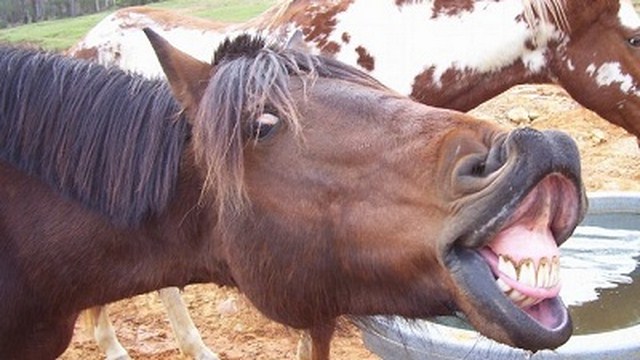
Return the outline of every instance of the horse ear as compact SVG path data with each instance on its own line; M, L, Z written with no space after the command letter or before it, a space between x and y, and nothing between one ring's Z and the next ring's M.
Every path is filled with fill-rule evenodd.
M150 42L156 54L176 98L180 102L190 118L194 117L209 80L211 72L212 65L198 60L174 47L164 38L149 28L144 28L143 30Z
M293 33L287 41L285 48L292 49L306 53L310 53L310 49L308 45L304 41L304 35L301 30L298 29Z

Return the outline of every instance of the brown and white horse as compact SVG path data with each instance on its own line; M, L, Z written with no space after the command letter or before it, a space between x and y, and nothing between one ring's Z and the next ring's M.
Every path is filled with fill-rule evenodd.
M427 107L392 91L360 71L336 61L295 51L264 47L262 40L245 36L221 44L212 64L200 62L173 48L157 34L147 31L171 85L63 56L0 46L0 240L0 359L55 359L68 345L79 310L164 287L206 282L237 286L258 309L272 319L292 327L308 329L313 341L313 359L327 359L336 316L345 315L396 314L414 319L459 311L485 336L532 351L560 346L572 335L569 313L558 297L558 246L570 236L586 210L577 145L560 132L523 129L509 131L458 112ZM518 266L517 276L507 275Z
M528 83L556 83L564 87L573 98L602 117L640 137L640 20L629 0L312 0L288 0L280 3L253 20L242 24L226 24L185 17L169 11L140 7L119 10L102 21L70 50L70 54L152 75L161 74L160 67L140 29L148 26L167 38L175 46L204 61L210 61L213 50L226 35L248 31L268 35L275 41L287 39L297 31L301 31L304 41L311 49L363 69L388 86L425 104L466 111L517 84Z

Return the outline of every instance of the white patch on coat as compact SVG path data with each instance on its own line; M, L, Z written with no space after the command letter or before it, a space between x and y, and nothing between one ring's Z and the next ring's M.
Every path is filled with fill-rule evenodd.
M526 47L526 42L532 39L531 29L522 21L523 6L521 1L475 1L473 12L463 11L455 15L438 14L434 17L433 1L416 2L398 7L391 1L356 1L344 12L337 15L337 25L329 40L340 44L341 48L337 55L338 60L356 65L358 58L355 48L362 45L374 59L375 65L372 75L387 85L404 94L409 94L415 77L427 69L434 68L434 80L438 81L447 69L468 70L477 73L485 73L498 71L520 60L534 73L541 71L547 66L544 54L548 40L559 38L561 34L554 26L541 24L538 34L535 38L538 48L532 51ZM339 38L345 31L352 37L346 45Z
M606 86L610 86L615 84L619 84L620 89L623 93L639 95L637 87L633 78L631 75L623 73L620 64L617 62L608 62L599 66L595 72L595 79L597 84L602 87ZM594 76L594 71L589 71L592 65L590 65L587 71L591 76Z
M146 14L131 12L121 17L117 11L103 20L91 30L79 44L83 49L98 48L98 63L110 66L117 66L123 69L141 74L150 78L165 76L148 39L141 29L147 27L153 30L178 49L203 62L211 62L216 48L227 36L233 36L241 33L230 27L226 33L199 30L183 27L168 27L164 24L160 24ZM250 32L247 28L244 32Z
M620 0L620 8L618 13L618 17L622 25L628 28L632 29L636 29L640 28L640 17L636 11L631 1L632 0Z

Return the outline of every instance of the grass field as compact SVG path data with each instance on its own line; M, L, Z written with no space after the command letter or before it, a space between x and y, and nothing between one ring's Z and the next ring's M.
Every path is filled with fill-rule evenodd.
M42 22L0 30L0 42L14 42L28 43L48 49L55 50L61 50L66 49L77 42L95 25L113 11L108 11L85 16ZM276 2L276 0L168 0L148 6L161 8L174 9L189 15L226 21L244 21L262 12Z

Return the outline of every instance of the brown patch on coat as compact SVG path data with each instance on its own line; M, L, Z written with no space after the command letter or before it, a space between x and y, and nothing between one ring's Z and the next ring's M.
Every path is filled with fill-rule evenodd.
M69 54L70 52L74 57L87 60L93 60L98 58L98 49L94 47L90 47L86 48L79 48L76 52L73 48L69 50Z
M375 66L375 60L368 52L364 47L360 46L358 46L355 50L358 55L357 64L368 71L373 71Z
M421 0L395 0L395 2L397 6L410 5L414 3L420 3L423 1Z
M358 59L357 63L364 69L368 71L372 71L375 67L375 60L367 50L361 46L356 47L356 53L358 53Z
M475 1L473 0L434 0L433 6L434 18L440 15L451 16L455 16L463 12L467 11L469 12L473 10Z
M349 33L345 32L344 32L341 37L341 39L343 42L343 43L347 44L349 43L351 39L351 35Z
M353 3L353 0L342 1L335 5L331 6L312 5L297 12L292 12L294 15L289 19L298 24L304 35L304 41L311 43L315 43L320 50L324 53L335 53L340 49L338 44L329 40L330 35L333 33L337 24L337 15L347 10L349 6ZM288 11L294 10L289 7ZM292 3L291 7L295 7ZM289 18L285 15L285 19Z
M465 11L472 11L474 7L474 0L433 0L433 7L434 18L440 15L453 16ZM409 5L422 3L424 0L395 0L395 4L399 7Z
M333 41L330 41L326 43L326 45L321 48L321 53L325 55L333 55L340 51L341 46L337 43Z

